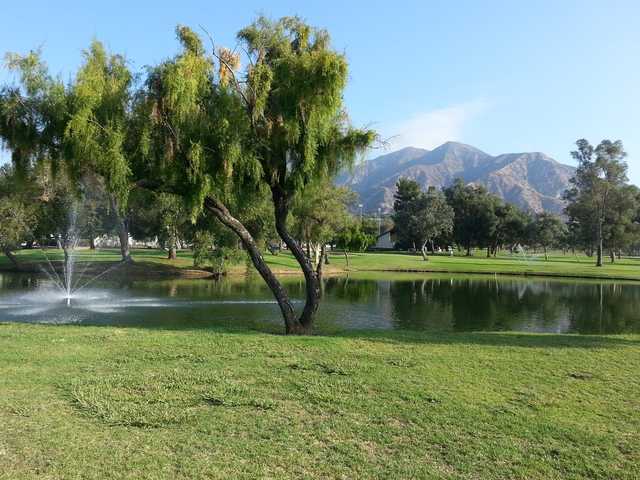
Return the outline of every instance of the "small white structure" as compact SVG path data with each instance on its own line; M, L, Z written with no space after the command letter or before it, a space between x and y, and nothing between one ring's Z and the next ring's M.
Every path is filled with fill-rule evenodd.
M94 239L94 243L97 248L120 248L120 241L118 236L104 234ZM132 248L160 248L160 244L157 237L145 240L137 240L129 236L128 239L128 245Z

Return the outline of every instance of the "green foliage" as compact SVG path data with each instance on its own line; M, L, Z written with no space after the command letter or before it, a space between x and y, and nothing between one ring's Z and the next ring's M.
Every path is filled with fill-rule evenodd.
M469 254L471 247L483 247L489 245L497 227L498 221L496 214L496 208L500 203L498 198L488 193L483 186L465 185L461 179L457 179L453 184L445 190L445 195L449 204L454 210L455 220L453 229L455 241L466 248Z
M531 222L530 215L512 204L499 202L495 207L495 212L497 219L497 223L492 238L492 244L495 254L498 247L506 245L512 247L516 245L527 245L530 239L529 235L530 231L529 227Z
M377 236L368 234L363 230L360 221L353 220L347 223L337 234L335 238L336 246L341 249L347 251L360 252L364 252L366 249L375 244Z
M65 136L72 146L73 156L69 159L74 171L80 173L93 172L104 178L107 191L115 197L121 214L125 209L129 194L131 179L130 152L127 151L127 135L129 131L132 76L122 56L108 54L100 42L93 41L88 51L84 52L84 62L77 74L72 92L73 106L70 118L65 130Z
M400 248L421 248L424 252L427 241L432 241L437 237L451 233L453 228L454 212L452 207L448 204L444 195L441 191L431 188L426 192L422 192L417 182L406 179L399 179L397 186L397 192L395 197L393 218Z
M351 162L357 152L369 146L375 136L373 131L352 129L348 124L343 108L342 94L347 82L347 63L344 55L331 50L328 32L310 27L297 17L285 17L275 22L261 16L255 23L239 32L238 38L250 56L250 66L244 74L249 87L242 93L252 126L251 134L256 156L261 166L267 184L289 200L306 185L322 177L331 177Z
M578 149L571 154L578 162L577 172L571 180L571 187L566 191L564 196L568 203L566 210L576 239L581 241L589 248L596 247L598 254L597 264L602 264L602 248L608 243L611 248L615 248L616 240L622 240L625 230L634 229L632 222L635 216L633 211L637 211L636 194L628 188L626 172L628 167L624 161L626 154L621 141L603 140L595 149L585 138L576 142Z
M54 172L65 154L64 132L70 102L68 93L62 81L50 76L46 64L41 60L39 51L32 51L25 56L9 52L6 56L7 68L18 73L20 79L18 85L4 85L0 91L0 142L12 152L12 163L20 175L27 176L36 163L44 160L51 162Z
M9 252L19 247L20 243L31 237L31 226L33 223L33 212L23 203L18 199L14 197L0 198L0 251L5 252Z
M547 249L561 244L562 240L566 235L566 227L561 218L555 215L546 212L542 212L535 215L531 225L531 244L542 246L545 252L545 258L548 259L547 254Z
M194 235L192 244L193 262L194 267L201 268L211 265L213 258L213 254L215 247L214 237L212 233L208 231L199 230Z
M299 192L294 201L291 214L291 222L293 226L293 231L297 237L307 242L318 243L326 243L333 239L338 231L351 221L348 208L353 203L355 198L353 192L343 187L337 187L328 181L322 181L313 184L306 188L304 192Z
M230 266L240 263L246 258L246 254L234 245L229 246L224 244L224 238L221 242L217 242L215 237L211 232L199 230L195 233L193 241L193 254L194 266L200 268L210 268L214 273L221 274L225 274Z

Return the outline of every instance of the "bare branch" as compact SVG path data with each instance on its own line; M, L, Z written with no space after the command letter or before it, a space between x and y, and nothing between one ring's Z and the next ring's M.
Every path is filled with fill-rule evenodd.
M214 41L212 37L206 29L201 25L198 26L202 29L209 39L212 47L212 55L227 69L230 74L234 84L237 92L242 98L246 105L249 107L250 103L242 90L242 89L233 69L226 60L224 60L221 56L217 54ZM255 97L255 92L251 91L254 95Z

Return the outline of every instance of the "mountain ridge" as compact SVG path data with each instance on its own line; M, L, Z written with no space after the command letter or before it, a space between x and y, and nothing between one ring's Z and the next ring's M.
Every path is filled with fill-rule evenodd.
M480 184L506 201L526 210L537 212L546 211L562 213L564 202L561 197L575 171L574 167L563 164L541 152L530 152L508 153L492 156L473 146L458 142L447 142L432 150L408 147L376 157L357 166L353 171L343 173L337 180L337 184L348 186L358 194L364 211L375 212L379 208L384 212L391 212L397 179L404 177L415 180L424 188L434 186L439 188L448 186L458 177L468 184Z

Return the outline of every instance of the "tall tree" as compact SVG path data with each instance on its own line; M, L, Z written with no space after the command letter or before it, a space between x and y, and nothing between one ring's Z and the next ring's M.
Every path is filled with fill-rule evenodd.
M64 139L64 130L68 117L70 97L62 81L51 76L45 63L41 60L39 51L33 51L26 55L11 53L6 54L6 64L8 69L19 74L19 82L15 85L4 86L0 91L0 141L11 153L12 164L14 168L16 182L28 182L29 178L34 176L39 165L44 162L54 175L65 158L66 146Z
M289 232L287 220L294 197L313 181L334 175L373 140L373 132L350 129L342 107L342 92L346 83L347 68L344 56L331 50L326 32L314 29L295 18L286 18L274 22L262 18L239 33L238 38L249 58L249 66L241 76L237 71L238 59L225 49L214 49L208 56L199 37L186 27L177 28L183 50L179 55L154 69L147 82L147 88L139 107L152 122L139 128L143 158L155 158L153 176L160 176L163 184L184 195L197 212L201 207L215 216L239 237L258 271L271 289L280 307L288 333L307 333L311 331L319 300L319 281L315 270L300 245ZM297 316L285 290L264 261L257 243L247 228L229 208L241 198L266 188L271 195L277 232L298 261L305 275L306 299L303 311Z
M489 246L498 221L495 211L499 201L496 197L488 193L484 187L473 185L465 185L461 179L456 179L452 185L444 190L447 201L454 211L454 237L457 243L466 249L467 256L471 256L471 248Z
M602 266L605 227L615 205L614 200L621 188L625 187L627 180L627 166L624 160L626 154L621 141L603 140L595 149L586 139L581 139L576 142L577 149L571 153L578 163L575 176L570 180L571 186L565 193L564 197L568 202L566 212L572 222L580 222L582 229L593 232L597 255L596 266Z
M397 246L404 249L411 248L417 248L416 242L420 243L415 231L415 213L417 205L422 193L419 184L414 180L406 178L400 178L396 184L396 193L394 194L393 219L397 237Z
M603 243L609 251L609 255L612 263L615 262L616 255L621 249L630 245L638 235L639 225L637 215L640 204L639 201L640 190L634 185L626 185L619 188L615 189L610 198L610 202L612 206L609 210L604 221L603 236Z
M527 228L531 220L528 214L512 204L502 202L498 202L495 209L497 221L491 240L490 248L496 257L498 249L504 246L508 246L513 252L513 247L517 245L526 243L527 239Z
M15 198L0 199L0 249L16 268L20 269L20 265L13 251L20 246L20 243L28 238L30 232L31 216L28 207Z
M305 306L298 319L302 331L310 331L319 302L320 284L315 270L300 245L287 229L287 220L294 197L308 185L319 178L331 178L352 161L356 152L369 146L376 136L373 131L352 129L348 123L344 108L342 95L348 78L348 68L345 56L332 49L328 33L324 30L313 28L296 17L286 17L274 22L262 16L255 23L239 32L238 38L249 55L250 68L245 72L246 88L239 89L246 114L251 126L250 131L257 159L263 172L262 181L268 186L273 198L276 230L296 259L305 276L306 290Z
M412 180L401 179L398 183L398 188L394 205L394 221L397 234L401 242L405 244L411 243L420 247L423 259L427 261L427 242L433 242L434 238L450 233L453 228L454 210L447 202L443 192L432 187L426 192L421 192L418 183Z
M128 151L127 135L131 130L129 126L131 122L132 75L127 66L124 57L108 53L100 42L93 41L88 51L84 52L84 62L77 74L72 91L73 106L71 116L65 130L65 134L73 149L72 163L73 169L77 174L95 173L103 178L112 208L117 217L121 256L124 261L130 261L127 203L132 181L131 162L132 152Z
M545 256L545 260L548 260L548 247L558 246L566 234L566 226L560 217L547 212L539 212L534 218L531 224L531 241L534 245L538 245L542 247Z

